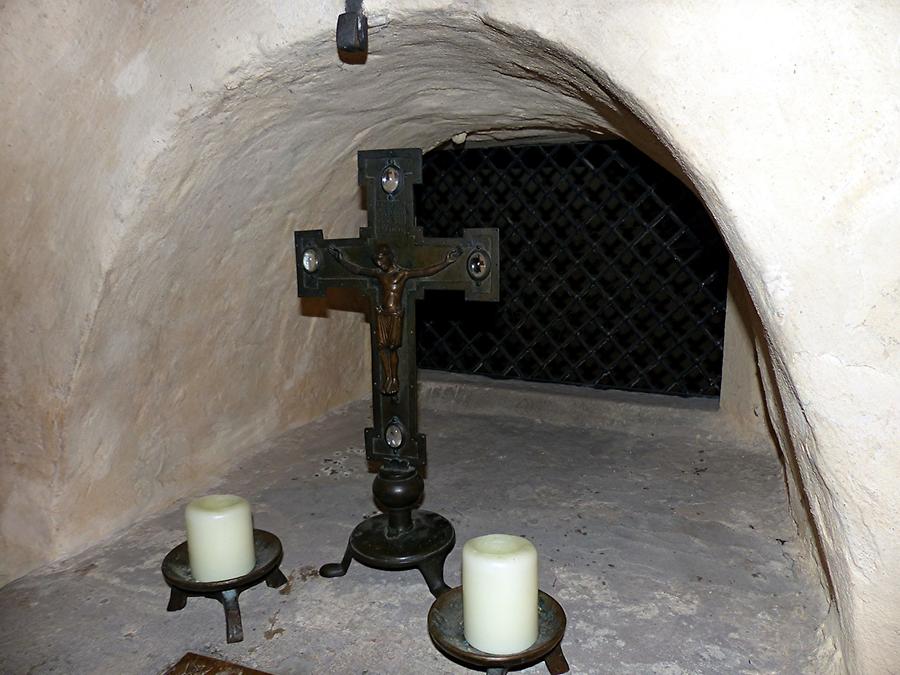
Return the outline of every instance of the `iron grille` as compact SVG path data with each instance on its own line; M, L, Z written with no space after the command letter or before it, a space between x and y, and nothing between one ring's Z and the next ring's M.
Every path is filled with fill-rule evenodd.
M454 292L431 292L418 307L418 364L423 368L517 379L690 396L718 396L720 390L728 261L726 249L701 202L685 186L630 145L619 141L438 150L425 155L423 183L417 193L417 217L427 236L459 236L463 227L499 227L502 270L500 303L467 303Z

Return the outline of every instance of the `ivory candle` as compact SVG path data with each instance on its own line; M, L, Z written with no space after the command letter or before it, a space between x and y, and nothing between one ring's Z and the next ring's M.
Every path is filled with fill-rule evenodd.
M233 495L216 494L198 498L189 503L185 511L189 562L193 579L203 582L220 581L241 576L251 571L255 565L254 538L250 506L246 499Z
M463 547L462 580L464 635L470 645L484 652L495 654L513 654L529 648L538 638L538 595L537 552L532 543L522 537L500 534L491 534L468 540Z

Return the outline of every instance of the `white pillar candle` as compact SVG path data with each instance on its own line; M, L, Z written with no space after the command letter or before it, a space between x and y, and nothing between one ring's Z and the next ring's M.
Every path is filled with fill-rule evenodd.
M538 591L537 552L532 543L522 537L499 534L492 534L471 539L463 546L462 579L464 635L470 645L484 652L495 654L513 654L529 648L538 638Z
M254 538L250 506L246 499L233 495L216 494L198 498L189 503L185 511L189 562L193 579L203 582L220 581L241 576L251 571L255 565Z

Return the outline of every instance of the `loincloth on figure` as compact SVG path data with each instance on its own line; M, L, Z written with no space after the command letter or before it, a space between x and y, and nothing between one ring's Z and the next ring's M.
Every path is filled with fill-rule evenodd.
M378 344L380 348L397 349L401 346L402 341L403 321L403 311L394 313L384 311L379 308L377 314L376 328Z

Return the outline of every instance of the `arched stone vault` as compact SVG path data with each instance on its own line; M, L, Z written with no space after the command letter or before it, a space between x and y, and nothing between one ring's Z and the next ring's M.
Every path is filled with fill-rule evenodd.
M294 292L292 230L321 226L329 236L348 235L364 222L355 181L355 151L360 148L434 145L461 131L545 129L622 135L694 186L719 225L762 321L761 349L770 415L789 463L797 468L835 594L837 623L832 629L851 671L886 672L900 663L900 550L893 521L900 512L900 409L900 264L898 160L900 156L899 12L886 3L821 10L815 2L748 6L676 3L384 0L367 4L374 24L367 64L346 66L335 58L332 30L340 2L327 12L314 2L119 6L112 12L97 3L7 6L4 10L2 90L21 94L3 102L3 252L3 504L0 532L11 575L80 548L201 487L255 443L366 392L366 331L358 316L332 311L327 322L300 315Z

